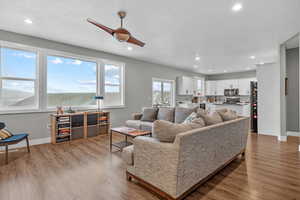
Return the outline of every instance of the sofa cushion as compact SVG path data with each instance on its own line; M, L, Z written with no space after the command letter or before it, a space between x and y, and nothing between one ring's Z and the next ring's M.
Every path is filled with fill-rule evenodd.
M157 114L158 108L146 107L144 109L143 107L142 118L141 116L141 121L148 121L152 122L156 120L157 116Z
M176 135L180 133L188 131L194 129L204 127L200 124L193 123L185 124L177 124L170 122L162 120L157 120L153 123L152 136L152 137L156 138L161 142L174 142Z
M133 165L134 163L134 145L129 145L131 146L128 146L124 148L123 147L122 153L122 157L123 161L124 161L129 165Z
M143 130L148 131L152 131L153 122L141 121L140 125L140 129Z
M192 123L193 120L197 118L197 113L195 112L193 112L181 123L185 124Z
M201 116L205 122L205 124L209 126L210 125L211 125L223 122L223 120L219 113L215 112L210 113L206 114L205 114Z
M205 114L208 114L208 111L204 110L206 109L198 108L196 112L197 112L198 117L200 117Z
M174 122L174 116L175 108L169 107L161 107L163 108L159 108L157 116L157 120L163 120L167 121Z
M223 113L227 112L229 110L227 108L223 108L221 109L217 109L216 112L220 114Z
M175 110L175 123L181 123L193 112L195 112L196 108L188 108L176 107Z
M229 110L225 111L227 112L219 112L220 116L222 117L223 121L228 121L233 120L238 118L238 116L235 111Z
M126 123L127 126L133 128L137 129L141 129L141 121L139 120L127 120Z
M203 127L206 125L205 122L202 117L198 117L194 119L193 119L191 123L194 123L199 124Z

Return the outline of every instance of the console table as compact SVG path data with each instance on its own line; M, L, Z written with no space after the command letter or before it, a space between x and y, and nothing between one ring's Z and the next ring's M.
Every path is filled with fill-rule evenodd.
M56 114L50 114L51 122L51 142L54 144L61 142L68 141L75 139L92 137L101 134L108 134L110 127L110 113L106 111L98 111L94 112L78 112L74 113Z

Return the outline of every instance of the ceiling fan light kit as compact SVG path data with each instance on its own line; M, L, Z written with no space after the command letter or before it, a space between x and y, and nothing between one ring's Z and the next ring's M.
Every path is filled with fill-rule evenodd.
M142 47L146 44L145 43L140 41L132 36L130 32L124 28L123 27L123 20L126 16L126 12L124 11L119 11L118 14L121 20L121 27L116 29L115 30L105 26L93 20L88 18L87 21L92 24L96 26L110 34L116 39L120 42L126 42L131 43Z

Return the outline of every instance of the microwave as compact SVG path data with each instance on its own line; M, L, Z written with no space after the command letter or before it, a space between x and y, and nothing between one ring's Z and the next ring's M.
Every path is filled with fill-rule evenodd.
M224 89L224 96L239 96L239 89L238 88L235 88L231 89Z

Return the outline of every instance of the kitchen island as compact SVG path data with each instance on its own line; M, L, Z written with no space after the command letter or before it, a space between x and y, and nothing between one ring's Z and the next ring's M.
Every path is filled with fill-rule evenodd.
M220 103L206 103L206 109L210 112L217 111L215 110L226 108L235 111L239 116L250 117L250 103L238 103L234 104Z

